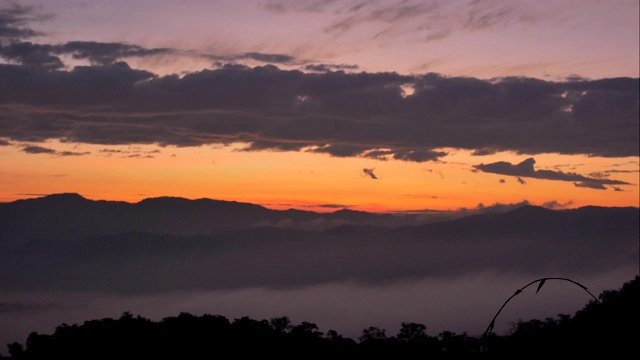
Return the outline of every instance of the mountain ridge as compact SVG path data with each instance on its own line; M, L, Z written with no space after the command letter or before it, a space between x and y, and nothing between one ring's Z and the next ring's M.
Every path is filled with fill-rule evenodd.
M515 232L520 227L532 226L531 232L546 221L555 222L561 217L566 221L578 221L581 216L592 220L603 213L618 214L638 208L613 208L591 206L565 210L552 210L538 206L525 204L518 207L482 213L461 212L445 217L429 220L418 214L405 214L373 213L344 209L326 213L292 209L284 210L272 210L258 204L205 198L193 199L167 196L144 199L135 203L119 201L91 200L76 193L59 193L38 198L18 200L7 203L0 203L0 244L8 244L40 239L69 240L90 236L130 232L153 233L187 236L203 235L207 236L221 234L229 231L259 227L274 227L279 228L292 227L305 230L322 231L339 226L352 225L356 226L369 225L392 228L436 224L431 228L450 228L451 232L460 234L471 231L479 224L485 227L493 223L495 228L504 228L505 218L508 231Z

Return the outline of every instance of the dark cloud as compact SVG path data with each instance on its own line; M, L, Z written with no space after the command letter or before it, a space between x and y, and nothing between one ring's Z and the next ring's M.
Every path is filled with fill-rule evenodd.
M36 36L42 34L39 32L26 27L25 26L27 23L35 20L41 20L48 17L35 12L33 7L21 5L14 2L10 2L0 8L0 40L5 39L22 39Z
M410 150L402 152L399 151L394 153L393 158L397 160L402 160L419 162L432 161L438 160L438 158L446 156L448 154L447 152L427 150Z
M58 152L58 155L63 156L79 156L88 155L91 153L89 152L79 152L65 151L61 151L63 152Z
M161 48L147 49L136 45L121 43L108 43L89 41L71 41L53 48L53 52L60 54L68 54L77 59L89 60L92 64L107 65L128 57L142 57L163 54L169 54L175 51L168 48Z
M341 144L337 144L333 145L326 145L322 146L312 149L308 150L309 152L330 154L331 156L340 157L351 157L360 155L364 153L367 149L367 147L357 145Z
M69 55L75 59L82 60L88 60L91 64L98 65L110 65L122 59L130 57L141 57L162 54L173 53L172 49L147 49L134 45L119 43L103 43L88 41L75 41L60 45L34 44L30 42L13 42L7 45L0 47L0 56L6 59L14 61L26 66L36 66L48 69L58 69L65 66L58 56L61 55Z
M493 173L516 176L520 176L535 177L535 171L533 165L535 164L535 160L533 158L529 158L516 165L506 162L500 162L488 164L482 164L474 166L475 168L485 172Z
M83 152L63 151L59 152L53 149L43 147L39 146L27 146L22 149L23 152L30 154L53 154L61 156L81 156L90 154L90 152Z
M261 151L265 150L284 151L298 151L307 145L303 143L289 142L263 141L254 141L247 146L238 150L239 151Z
M590 177L600 179L608 178L609 176L609 174L605 172L599 171L597 172L593 172L589 174Z
M237 57L243 59L249 59L256 60L261 62L270 63L287 63L296 59L292 56L284 54L269 54L253 52L248 52Z
M0 146L6 146L11 145L11 143L2 139L0 139Z
M22 149L23 152L30 154L55 154L56 152L55 150L43 147L37 146L27 146Z
M529 158L516 165L506 162L500 162L476 165L473 167L483 172L500 174L505 175L516 176L521 184L526 183L520 177L524 177L549 180L570 181L577 181L576 186L581 187L585 187L597 189L606 189L603 185L630 185L626 181L610 180L606 178L591 178L575 173L567 173L559 171L539 170L534 170L535 159Z
M49 70L63 68L65 65L58 56L63 55L69 55L73 58L79 60L88 60L91 64L98 65L110 65L122 59L133 57L142 57L163 54L170 54L176 51L166 48L160 48L148 49L135 45L123 43L108 43L85 41L74 41L59 45L39 44L29 42L13 41L3 46L0 42L0 57L20 64L24 66L35 66L42 67Z
M638 79L623 78L593 81L551 82L526 78L510 78L486 80L430 74L409 76L392 73L346 73L342 71L315 73L280 69L272 65L253 67L231 64L182 76L162 76L129 67L125 62L111 62L124 56L143 56L149 50L117 44L101 44L114 53L106 55L90 46L95 52L82 54L95 66L78 66L68 71L58 70L57 60L46 56L49 46L23 43L5 49L20 65L0 64L0 137L9 140L36 142L50 139L107 145L130 144L150 144L188 146L242 142L251 144L244 150L309 151L341 156L424 162L437 160L447 155L441 148L469 149L477 155L510 150L521 154L554 153L600 156L638 156L639 131L638 112ZM401 88L410 85L415 91L407 96ZM568 181L582 181L586 179L573 177Z
M428 150L413 150L391 149L389 150L374 150L361 153L362 157L366 157L381 160L387 160L389 159L418 162L436 161L440 158L446 156L447 152Z
M103 113L99 112L89 113L76 112L72 110L94 105L107 106L113 110L113 106L121 102L134 91L134 85L139 81L151 78L155 75L145 71L131 69L126 63L121 62L106 66L82 66L76 67L71 71L49 71L45 69L31 67L10 65L0 65L0 74L6 81L0 84L0 101L1 105L18 104L37 107L31 110L66 111L69 113L51 117L41 113L30 118L29 123L35 127L27 131L34 133L42 132L43 136L48 137L47 132L54 132L68 130L73 123L75 118L80 120L81 128L85 128L100 124L100 120L96 121L88 120L92 118L99 118ZM10 121L10 117L1 116L0 122ZM27 79L18 80L22 77Z
M296 61L295 57L287 54L277 54L253 52L248 52L248 53L225 55L216 55L206 54L201 56L209 59L214 60L213 67L224 67L228 69L232 68L239 69L250 69L247 65L242 63L243 60L250 60L270 64L288 64Z
M480 148L482 149L476 149L472 152L472 156L481 156L492 155L496 153L497 151L494 149L484 148Z
M617 173L636 173L640 172L640 170L608 170L603 172L606 174Z
M389 155L393 155L393 151L389 150L381 150L377 149L375 150L367 151L362 155L365 157L380 160L388 160Z
M138 158L143 159L141 158L147 159L151 159L156 158L152 155L144 155L137 153L139 154L134 154L125 156L122 158Z
M379 179L375 174L373 170L375 169L364 168L363 170L362 170L364 174L372 179Z
M504 179L499 179L499 183L506 183L506 180Z
M318 72L340 71L341 70L356 70L359 68L357 65L337 64L311 64L304 66L304 70Z
M601 183L596 181L581 181L583 182L574 183L575 186L578 187L588 188L593 189L604 190L608 189Z
M518 184L519 182L520 184L525 185L526 183L526 181L520 177L517 177Z
M15 61L25 66L33 66L42 67L48 69L58 69L65 66L58 56L52 55L52 46L48 45L34 44L30 42L14 42L4 46L0 46L0 56L9 60Z

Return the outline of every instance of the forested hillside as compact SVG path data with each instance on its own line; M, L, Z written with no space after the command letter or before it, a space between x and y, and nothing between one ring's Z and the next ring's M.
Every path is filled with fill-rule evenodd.
M25 344L17 343L8 344L8 352L11 359L39 359L154 358L209 358L217 356L276 356L280 358L326 358L332 356L348 356L361 358L367 356L417 356L440 359L451 358L488 359L554 355L575 358L579 356L614 358L623 355L630 357L638 354L637 341L640 337L639 325L640 277L636 277L617 290L605 291L573 315L560 314L556 317L542 320L518 321L509 334L488 333L479 337L445 331L438 334L429 334L427 325L416 323L402 323L399 333L392 335L377 327L366 327L358 339L346 338L332 329L322 333L316 324L304 321L294 325L286 316L259 320L243 317L230 320L223 316L206 314L201 316L184 313L155 322L144 317L126 312L118 319L106 318L86 321L81 324L60 324L53 334L30 333Z

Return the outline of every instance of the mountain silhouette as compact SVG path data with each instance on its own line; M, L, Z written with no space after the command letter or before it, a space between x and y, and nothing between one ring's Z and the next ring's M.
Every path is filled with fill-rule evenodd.
M536 274L590 275L619 266L638 267L638 208L588 207L570 210L551 210L534 206L525 206L502 213L489 213L420 225L391 225L386 216L345 210L327 214L299 211L278 211L251 204L203 199L195 200L167 197L149 199L133 204L121 202L87 200L76 194L59 194L36 199L0 204L0 288L7 290L46 290L107 291L143 293L188 289L236 289L249 287L292 288L340 282L375 284L424 278L473 274L484 271L494 271L532 276ZM331 221L336 225L322 230L291 226L306 222Z
M93 201L74 193L64 193L0 204L0 244L9 244L31 240L45 239L52 240L69 240L87 236L122 233L131 231L179 235L210 235L262 225L285 226L308 223L317 225L318 221L331 222L338 225L348 223L374 223L392 226L399 224L415 222L415 216L394 216L387 214L376 214L342 209L332 213L320 213L296 210L272 210L255 204L207 199L192 200L176 197L149 198L136 203L130 203L118 201Z
M0 204L0 245L8 246L34 240L67 241L89 236L138 232L184 236L205 235L215 235L235 230L242 230L254 227L291 227L309 230L321 230L344 225L373 225L393 228L420 225L417 214L381 214L343 209L328 213L296 210L272 210L259 205L241 202L204 199L193 200L176 197L161 197L145 199L135 204L119 201L89 200L76 193L64 193ZM580 226L594 230L590 224L594 221L603 224L608 232L615 231L616 226L606 226L603 216L613 225L637 214L637 208L617 208L587 207L571 210L551 210L536 206L524 205L505 212L492 212L476 215L453 217L453 222L444 220L429 222L424 229L428 232L440 232L445 230L455 237L478 233L479 229L488 237L517 231L532 235L536 232L560 231L569 235L573 231L580 235ZM619 230L623 233L629 229L624 226Z

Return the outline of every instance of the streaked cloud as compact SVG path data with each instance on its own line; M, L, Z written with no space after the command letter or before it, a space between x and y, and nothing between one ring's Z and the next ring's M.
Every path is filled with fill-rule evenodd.
M601 183L596 181L581 181L583 182L578 182L573 184L577 187L580 187L594 189L600 190L604 190L608 189Z
M484 172L505 175L516 176L521 185L525 183L522 177L550 180L567 181L574 181L575 186L596 189L606 189L605 185L631 185L623 181L609 179L601 177L595 177L591 178L575 173L566 173L561 171L539 170L534 170L535 158L529 158L515 165L508 162L500 162L476 165L473 167Z
M553 15L548 7L532 6L528 3L503 1L488 1L484 2L472 1L445 2L431 1L381 1L339 2L334 1L298 2L277 0L267 2L265 9L277 13L301 12L306 13L331 13L334 19L323 27L324 32L338 36L375 26L377 31L371 32L371 38L388 37L396 37L410 32L423 41L432 41L441 40L457 32L487 31L501 26L514 25L526 26L549 19Z
M26 146L22 148L23 152L30 154L49 154L63 156L78 156L87 155L91 152L85 152L63 151L58 151L54 149L38 146Z
M30 154L54 154L57 152L53 149L37 146L27 146L22 149L23 152Z

